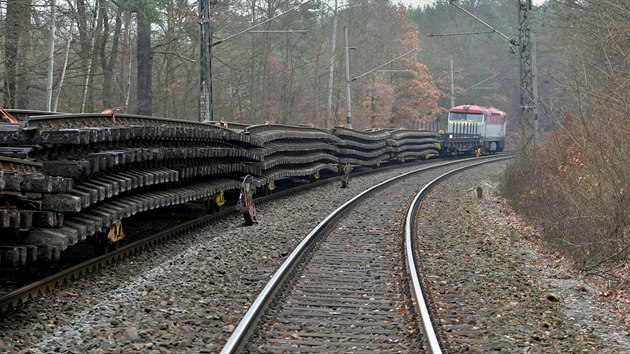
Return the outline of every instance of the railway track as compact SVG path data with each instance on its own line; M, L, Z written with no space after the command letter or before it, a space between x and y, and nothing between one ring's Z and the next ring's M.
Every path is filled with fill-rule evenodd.
M386 163L425 158L436 153L436 133L424 131L388 130L372 132L359 132L342 128L326 131L305 127L270 125L251 126L239 125L225 126L151 117L107 114L26 114L26 118L15 124L4 126L0 130L1 196L4 202L0 210L3 216L1 227L13 231L16 244L4 245L0 255L3 264L9 263L15 266L60 260L62 251L86 241L118 241L121 220L143 213L160 210L166 207L238 190L244 175L253 177L249 179L258 192L271 190L272 183L297 177L317 180L321 172L329 170L350 172L349 166L371 168ZM227 208L221 213L191 221L148 238L130 243L111 253L71 267L57 274L0 297L0 313L96 269L108 267L142 250L186 232L197 229L236 210ZM408 328L414 328L400 323L398 337ZM396 307L400 311L411 308L408 303ZM395 342L394 337L385 335L387 342ZM283 196L276 194L266 199ZM401 348L410 347L406 342Z
M386 181L367 190L337 209L310 232L287 259L252 305L224 347L221 353L252 352L421 352L441 353L440 346L433 329L415 268L412 243L412 221L417 211L417 202L431 184L448 174L463 168L451 168L451 162L412 171ZM399 218L402 210L409 207L409 196L415 194L419 185L427 185L415 199L407 216L407 241L402 241ZM464 168L475 166L483 162L464 162ZM499 160L491 157L486 162Z
M0 351L13 352L31 351L54 352L127 352L131 350L157 352L196 352L219 353L240 320L277 269L309 230L313 228L337 207L374 183L399 174L401 170L353 178L348 188L340 189L338 184L326 185L301 193L298 198L285 198L258 207L260 223L248 228L242 227L242 217L234 215L205 228L128 258L79 281L75 281L8 314L0 323L0 330L3 334ZM607 327L607 320L593 320L593 314L608 316L590 308L574 320L569 304L550 303L543 297L551 288L539 281L530 259L531 251L525 240L512 244L505 238L513 227L504 224L501 209L491 195L506 163L480 167L458 175L434 189L429 200L425 201L417 221L420 233L424 268L430 275L425 280L435 301L430 308L441 313L439 334L446 340L445 351L504 352L545 352L557 350L564 352L623 352L627 346L614 341L616 350L608 350L601 338L590 334L586 341L582 334L598 328L623 337L623 326ZM576 295L592 305L591 293L575 290ZM478 199L472 190L477 186L484 186L484 198ZM444 209L445 200L462 202ZM406 165L404 172L416 167ZM505 297L516 299L517 305Z

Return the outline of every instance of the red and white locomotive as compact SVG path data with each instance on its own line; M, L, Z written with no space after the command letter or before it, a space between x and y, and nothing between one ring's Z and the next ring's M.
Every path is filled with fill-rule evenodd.
M493 107L487 107L475 105L460 105L450 109L448 115L447 127L446 131L442 136L440 155L445 156L470 153L496 153L504 150L505 145L506 123L506 113Z

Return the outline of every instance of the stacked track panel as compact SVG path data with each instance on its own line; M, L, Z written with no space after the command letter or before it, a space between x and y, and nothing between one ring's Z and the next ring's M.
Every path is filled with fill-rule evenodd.
M263 158L253 164L261 173L255 177L256 182L259 186L265 184L292 177L307 177L312 176L323 170L337 170L338 159L337 155L339 151L336 146L340 143L340 139L324 130L308 127L280 125L256 125L245 128L245 131L258 141L262 142L263 146L256 151Z
M61 251L87 238L99 239L110 234L119 221L141 212L212 196L222 191L238 190L244 177L250 174L258 187L280 180L296 177L315 178L322 169L337 171L340 164L375 166L388 160L424 157L435 153L436 134L424 131L392 130L362 132L336 127L332 132L304 126L227 124L222 122L205 123L129 115L97 114L52 114L25 111L15 113L19 123L0 123L0 262L11 264L24 264L30 261L57 259Z
M339 163L346 164L364 166L376 166L383 162L390 160L392 149L388 144L388 140L390 137L390 132L385 130L378 131L362 132L341 127L337 127L332 130L332 134L340 139L337 146L339 149Z
M391 148L392 152L392 159L397 159L401 161L408 159L426 158L430 156L434 156L439 154L440 135L432 131L420 130L392 130L390 133L390 139L388 140L388 144Z
M0 240L0 257L4 256L4 263L21 263L38 259L48 260L58 258L59 252L81 240L107 231L118 221L140 212L210 196L225 190L238 189L244 174L260 175L261 171L251 162L262 161L259 151L263 144L248 134L212 125L186 121L127 115L82 114L76 115L62 114L31 117L16 124L3 124L0 128L0 156L3 156L0 174L0 226L3 236Z

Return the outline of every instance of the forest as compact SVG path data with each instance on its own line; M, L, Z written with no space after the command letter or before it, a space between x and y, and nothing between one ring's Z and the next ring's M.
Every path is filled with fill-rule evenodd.
M208 120L200 115L202 86L212 91L212 117L217 120L251 123L273 122L331 127L341 123L345 116L344 33L347 28L351 75L355 77L399 56L399 60L383 68L395 71L377 71L351 83L353 106L358 128L388 125L410 126L436 117L441 110L436 103L440 94L426 67L416 60L420 41L417 27L411 22L409 9L381 1L323 2L319 0L233 1L206 2L208 35L200 36L200 3L174 0L86 0L57 1L8 0L5 15L3 107L8 108L23 108L70 112L99 112L104 109L191 120ZM199 79L202 68L208 73L206 82ZM202 52L210 59L201 61Z
M630 3L626 0L549 0L530 11L535 62L539 131L534 133L521 115L518 48L519 28L518 9L520 0L459 0L455 2L478 18L471 17L446 0L438 0L425 7L413 8L385 0L207 0L200 2L177 0L8 0L0 5L2 46L1 107L63 112L100 112L104 110L198 121L211 120L248 123L306 124L326 128L344 124L350 112L355 129L387 127L420 128L443 118L451 104L473 103L498 107L508 113L509 147L520 153L507 171L503 191L514 207L543 228L548 242L577 260L584 269L611 269L626 264L630 254L629 216L630 66ZM350 92L351 111L346 110L346 81ZM344 77L347 54L348 78Z

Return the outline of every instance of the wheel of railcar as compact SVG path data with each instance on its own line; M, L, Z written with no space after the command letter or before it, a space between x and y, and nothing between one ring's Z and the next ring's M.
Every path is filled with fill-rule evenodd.
M106 245L106 253L112 252L116 250L120 247L120 242L112 243L111 242Z
M206 197L207 198L203 198L202 203L203 207L206 209L207 213L211 213L213 212L213 208L211 204L210 198Z
M207 212L211 214L219 212L226 201L225 196L223 191L220 191L214 195L214 197L207 197L204 203L207 209Z
M275 185L275 181L268 182L265 188L265 195L269 195L273 194L273 190L274 191L276 187Z
M92 241L94 252L100 255L109 253L109 241L107 237L107 233L109 232L109 228L101 228L93 237Z
M204 203L204 205L208 214L212 214L216 213L219 209L215 202L210 198L208 198Z

